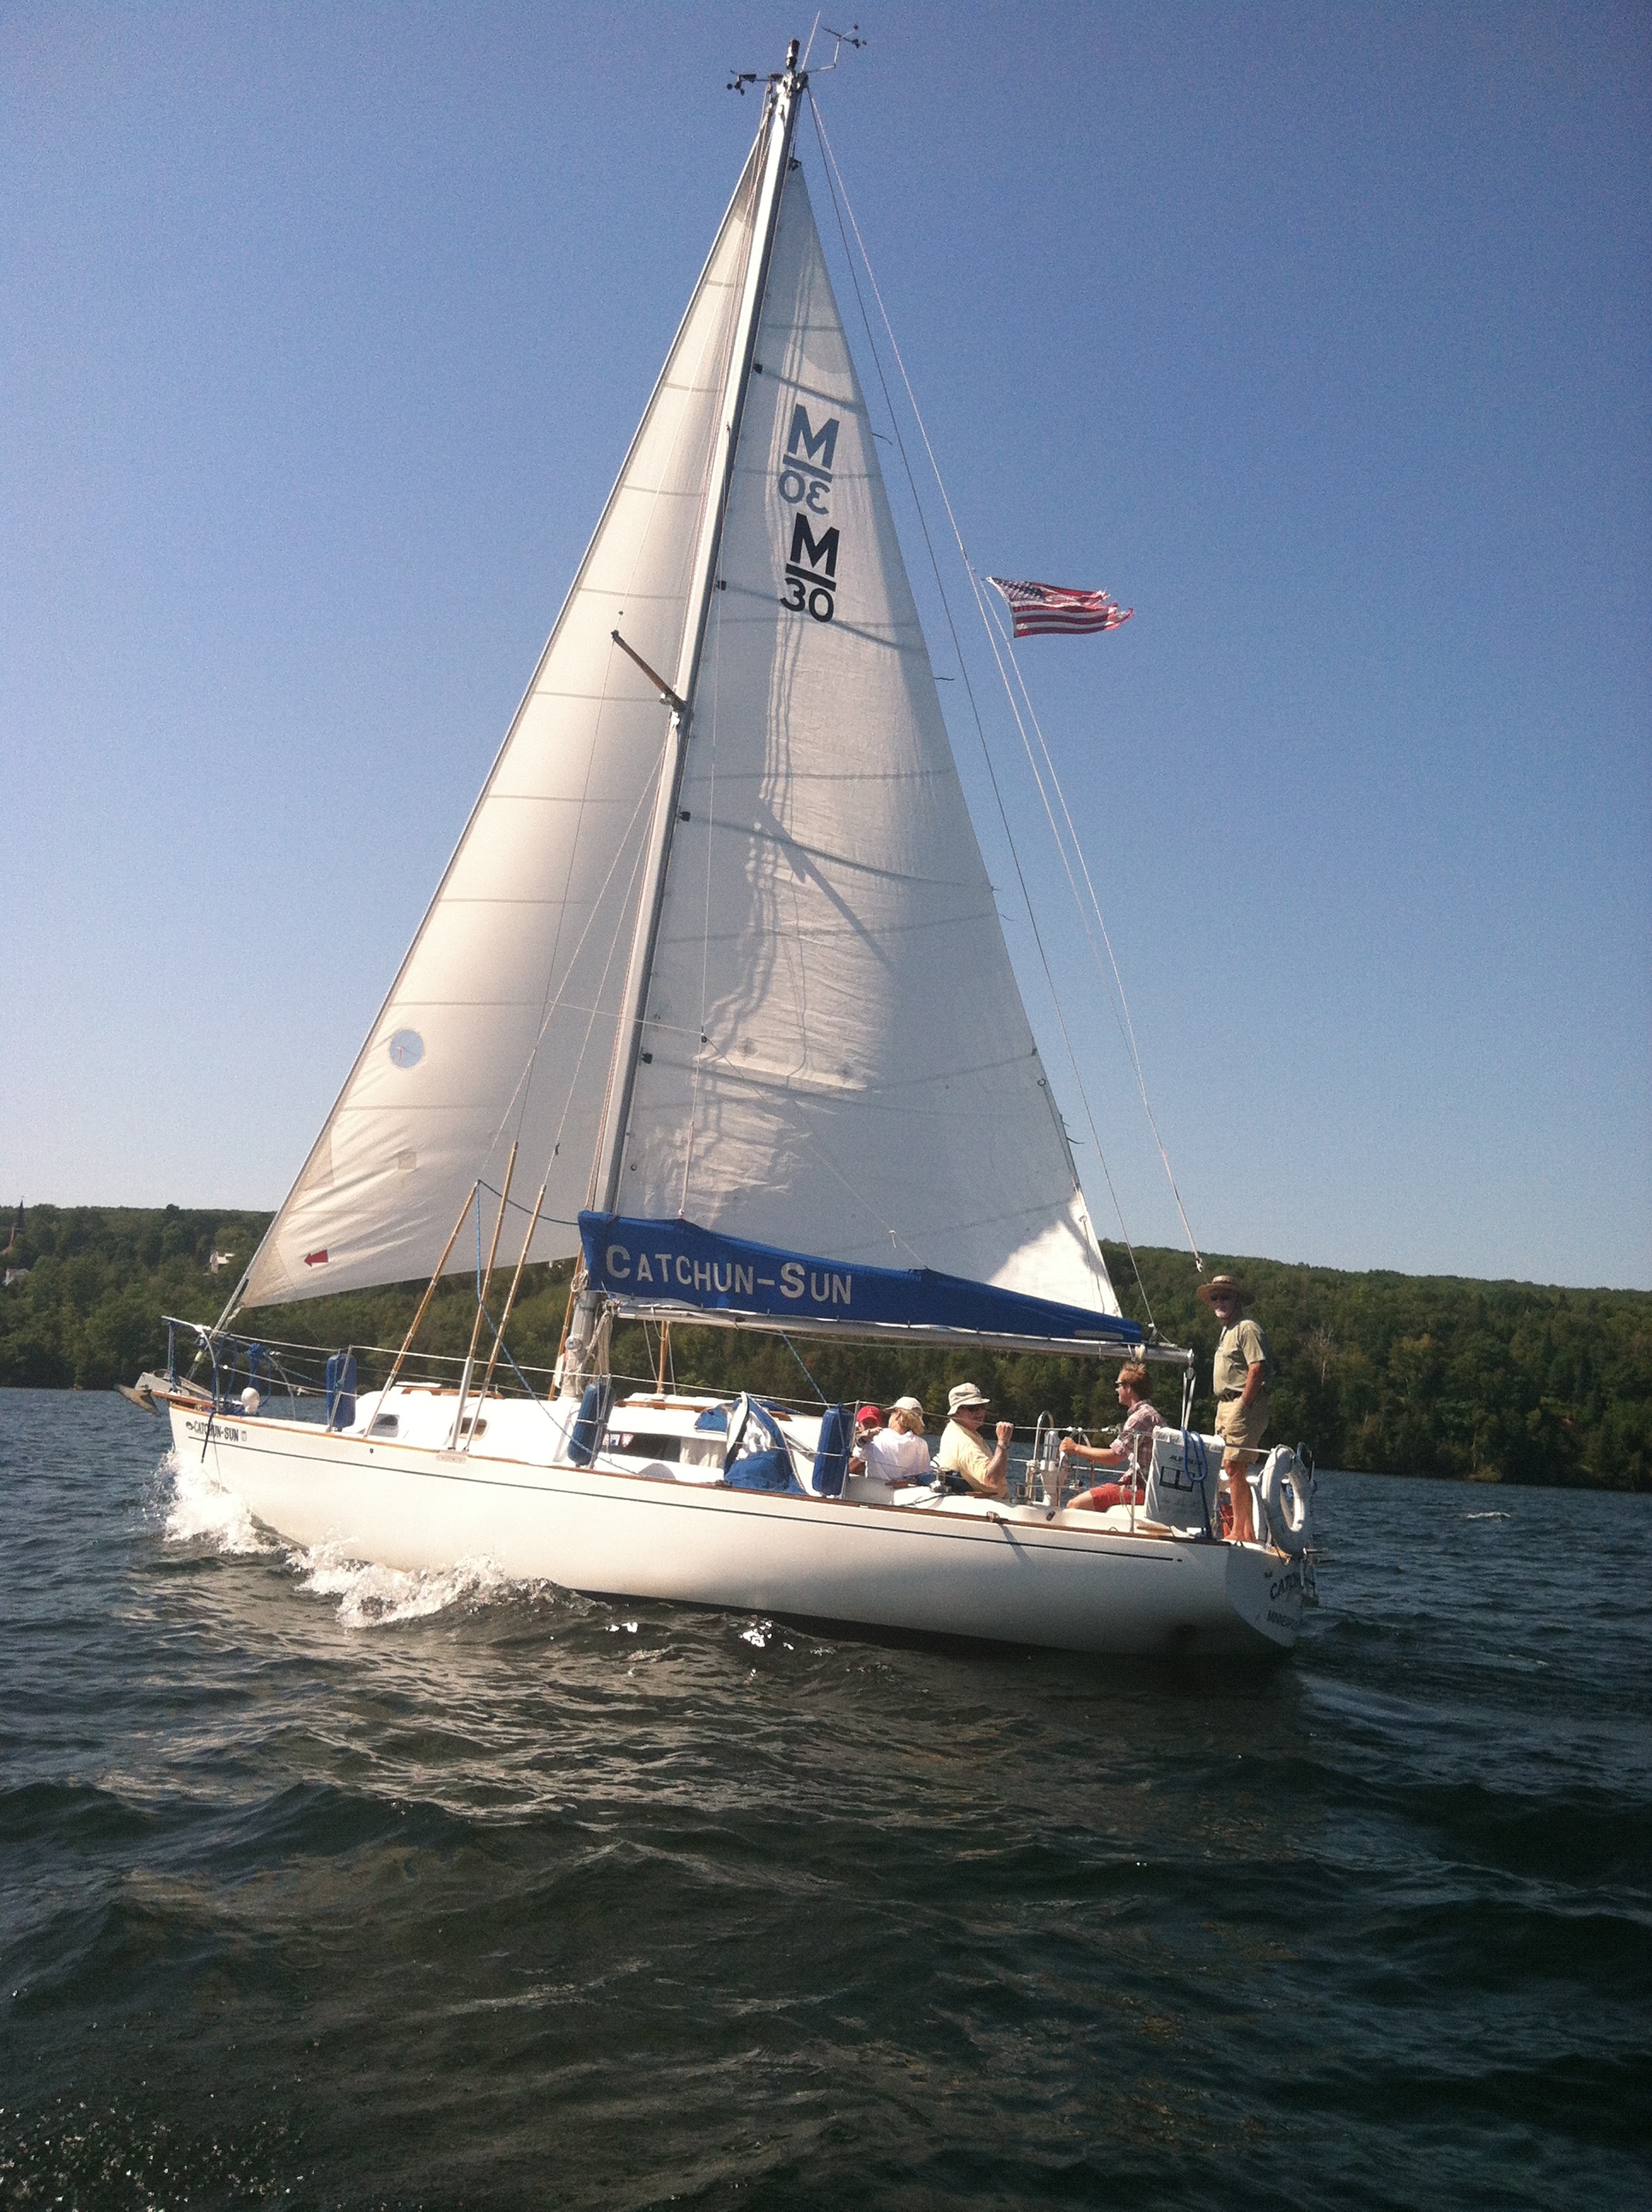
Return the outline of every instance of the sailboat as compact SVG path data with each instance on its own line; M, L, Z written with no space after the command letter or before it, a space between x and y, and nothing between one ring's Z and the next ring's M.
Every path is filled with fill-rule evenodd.
M169 1412L174 1441L286 1539L413 1571L486 1554L509 1575L571 1588L890 1631L1096 1652L1288 1650L1301 1625L1301 1514L1273 1541L1227 1541L1217 1517L1218 1440L1161 1430L1145 1503L1096 1513L1066 1504L1047 1429L1017 1495L990 1498L926 1481L891 1490L854 1471L847 1410L659 1388L617 1395L609 1352L616 1319L953 1348L1169 1358L1191 1382L1191 1354L1147 1339L1120 1310L1023 1002L955 764L867 415L793 141L809 80L793 43L653 392L539 664L424 919L315 1145L194 1365L142 1379L140 1395ZM330 1361L323 1420L282 1397L269 1352L233 1335L241 1310L476 1268L478 1302L470 1352L458 1375L432 1382L404 1346L381 1384L358 1391L353 1358ZM505 1334L525 1264L577 1261L562 1354L543 1392L516 1374ZM488 1286L508 1271L512 1289L496 1321Z

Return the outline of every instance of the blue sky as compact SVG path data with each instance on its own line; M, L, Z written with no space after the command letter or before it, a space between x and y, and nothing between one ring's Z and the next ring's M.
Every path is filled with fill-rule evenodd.
M1022 660L1101 886L1157 1111L1195 1231L1208 1248L1333 1264L1652 1287L1652 748L1648 748L1650 18L1640 7L865 7L866 46L817 89L969 545L981 569L1108 586L1138 614L1111 637L1027 644ZM647 392L757 121L727 70L774 66L805 11L694 7L9 8L0 20L0 735L6 840L0 1199L274 1205L295 1172L393 973L524 686ZM1001 708L987 722L1125 1217L1139 1242L1181 1240L1161 1168ZM943 685L968 789L1099 1226L1116 1230L982 787L977 738Z

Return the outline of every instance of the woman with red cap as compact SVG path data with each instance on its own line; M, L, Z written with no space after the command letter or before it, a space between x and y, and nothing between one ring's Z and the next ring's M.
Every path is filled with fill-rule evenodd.
M896 1401L890 1412L888 1424L871 1432L859 1425L870 1417L874 1423L880 1419L877 1407L862 1407L857 1421L857 1437L866 1474L896 1486L927 1483L931 1479L932 1462L924 1431L924 1410L919 1400L909 1396Z
M859 1408L855 1419L853 1448L848 1464L850 1473L868 1472L867 1449L882 1426L883 1417L880 1409L875 1405L865 1404Z

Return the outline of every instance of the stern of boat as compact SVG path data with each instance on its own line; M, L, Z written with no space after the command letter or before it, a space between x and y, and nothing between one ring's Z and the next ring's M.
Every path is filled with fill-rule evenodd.
M1261 1639L1282 1651L1292 1650L1300 1633L1305 1589L1304 1559L1288 1556L1266 1547L1230 1542L1224 1545L1227 1596L1236 1615Z

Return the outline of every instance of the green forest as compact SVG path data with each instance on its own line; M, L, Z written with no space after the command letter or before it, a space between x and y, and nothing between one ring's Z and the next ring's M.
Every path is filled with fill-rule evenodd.
M1322 1467L1432 1478L1652 1490L1652 1294L1342 1271L1214 1254L1206 1262L1248 1283L1277 1362L1272 1437L1307 1443ZM215 1319L269 1221L262 1213L38 1205L29 1208L3 1261L8 1283L0 1294L0 1385L105 1389L165 1362L165 1312L195 1321ZM673 1332L671 1369L677 1384L757 1390L795 1400L920 1395L934 1420L950 1383L968 1376L993 1395L999 1411L1028 1426L1046 1409L1060 1422L1106 1427L1116 1419L1112 1364L1038 1357L893 1350L679 1328ZM1197 1423L1210 1424L1209 1364L1216 1334L1191 1257L1169 1250L1107 1249L1124 1310L1200 1354ZM242 1330L319 1348L398 1345L424 1288L419 1284L318 1300L241 1319ZM509 1331L512 1352L525 1370L549 1368L558 1347L569 1272L566 1265L528 1269ZM476 1308L469 1280L444 1284L419 1334L422 1351L463 1355ZM634 1327L615 1334L615 1370L641 1378L653 1376L656 1340ZM1155 1369L1152 1395L1168 1418L1179 1413L1179 1374ZM507 1277L501 1273L489 1304L498 1311Z

